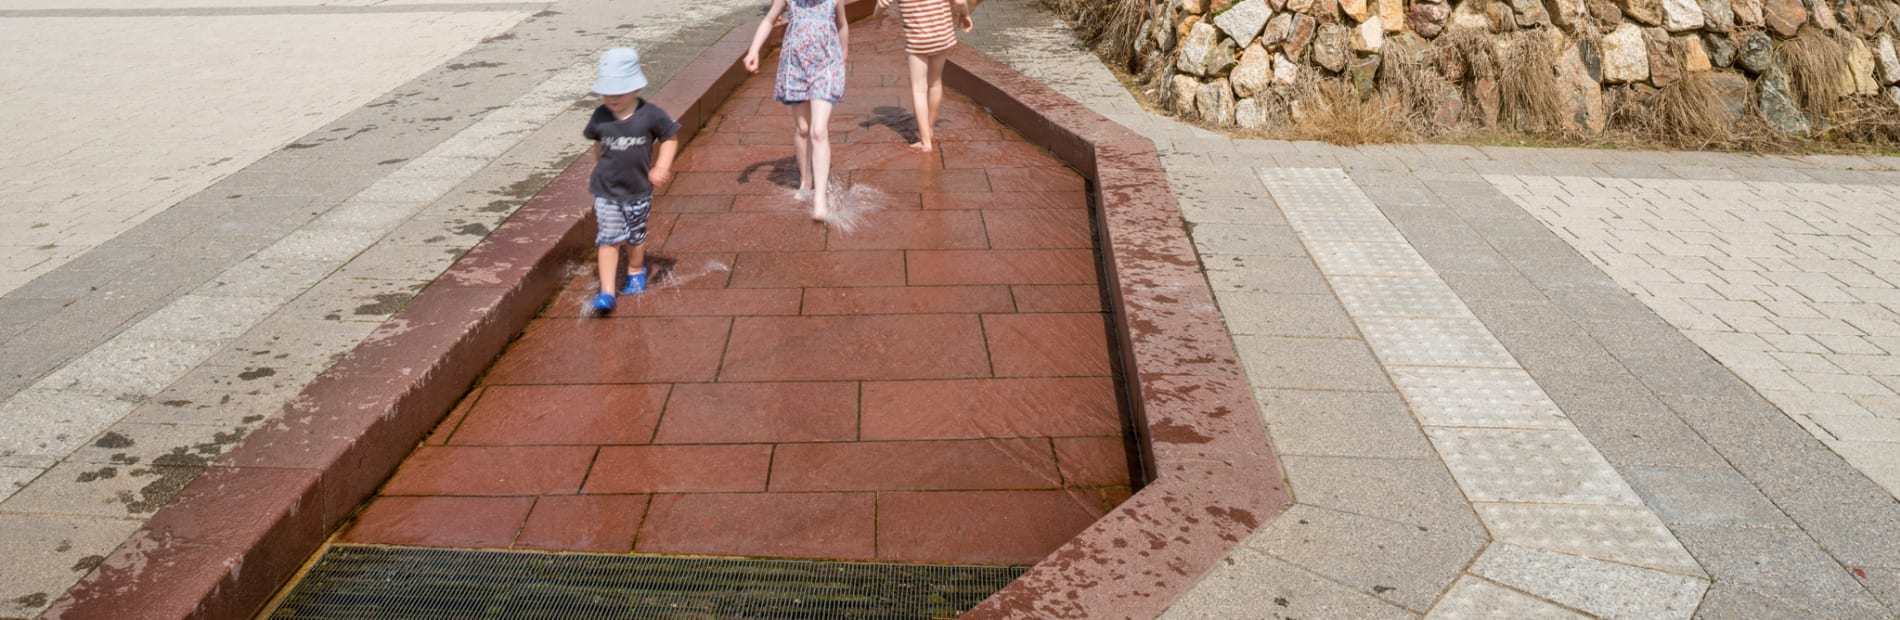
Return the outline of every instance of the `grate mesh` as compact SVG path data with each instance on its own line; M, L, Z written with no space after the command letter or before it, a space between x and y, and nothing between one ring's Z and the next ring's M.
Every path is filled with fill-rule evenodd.
M949 618L969 609L1026 571L1026 567L965 566L548 553L341 545L329 548L270 617L274 619L405 620L628 618L884 619Z

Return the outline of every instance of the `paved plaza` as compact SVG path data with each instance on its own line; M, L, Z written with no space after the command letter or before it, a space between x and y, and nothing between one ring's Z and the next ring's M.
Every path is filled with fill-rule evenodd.
M1168 618L1900 617L1900 159L1416 145L1346 147L1223 137L1149 112L1035 0L988 0L966 42L1154 141L1237 349L1295 499L1169 607ZM733 27L750 28L759 2L429 1L16 0L1 5L0 72L0 127L17 138L0 157L0 551L0 618L37 616L219 456L262 423L574 159L596 52L619 43L639 46L656 85ZM1110 460L1114 432L1093 414L1109 383L1095 275L1070 263L1090 255L1080 180L953 93L943 153L921 161L901 151L904 83L888 39L865 39L885 59L855 55L851 107L838 115L838 164L863 217L826 230L805 224L777 190L787 149L762 138L786 123L754 79L684 154L681 180L657 207L655 251L671 260L672 282L610 320L577 316L591 272L581 272L345 535L361 542L1024 563L1115 501L1129 478L1064 465ZM835 511L933 513L916 499L935 493L990 494L995 513L1042 505L1034 535L979 555L940 540L888 554L868 517L790 551L758 542L784 533L729 532L725 540L633 539L705 490L756 491L742 499L810 517L825 499ZM558 403L578 389L538 378L612 321L674 362L630 365L575 398L646 404L653 418L619 440L532 436L555 426L516 402ZM759 420L757 426L668 425L796 392L799 402L848 401L856 420ZM915 441L910 459L957 441L991 449L942 452L964 478L848 476L841 469L873 469L874 440ZM463 475L455 460L477 448L572 461L536 481ZM506 504L467 522L415 529L429 502ZM752 453L708 459L757 466L693 482L690 454L665 443ZM815 365L750 347L779 333L830 331L840 339L791 339ZM933 351L929 368L880 357L877 377L840 368L904 348ZM991 401L952 408L955 382L992 382ZM942 337L839 348L862 332ZM917 419L933 408L989 413L984 419ZM136 76L140 115L115 113ZM764 397L731 383L785 386Z

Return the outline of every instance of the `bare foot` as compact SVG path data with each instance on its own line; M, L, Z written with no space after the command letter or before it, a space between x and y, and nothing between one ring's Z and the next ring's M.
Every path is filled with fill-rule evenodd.
M793 194L794 199L802 202L811 200L813 196L813 190L810 188L799 188Z
M933 151L933 146L927 142L919 142L908 144L908 148L914 151L927 153Z

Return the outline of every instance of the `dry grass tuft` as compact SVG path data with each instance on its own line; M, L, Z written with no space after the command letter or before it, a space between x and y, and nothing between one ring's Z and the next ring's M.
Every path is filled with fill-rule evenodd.
M1848 47L1834 37L1819 33L1812 29L1805 29L1795 37L1781 43L1776 52L1778 63L1787 71L1796 100L1805 111L1819 117L1830 117L1841 99L1851 93L1852 81L1841 79L1850 72Z
M1377 77L1377 90L1395 104L1399 122L1407 131L1420 136L1435 136L1449 128L1440 127L1434 120L1442 94L1456 87L1436 69L1433 59L1434 50L1425 47L1407 48L1389 46Z
M1900 146L1900 108L1892 100L1880 95L1853 95L1840 100L1836 105L1830 117L1832 125L1823 135L1824 139L1847 143L1871 145L1892 149Z
M1516 37L1504 54L1499 82L1501 97L1500 120L1507 126L1521 131L1566 134L1574 132L1574 124L1565 122L1563 108L1563 94L1558 82L1556 70L1558 54L1550 39L1540 31L1528 31Z
M1349 82L1339 79L1308 81L1294 97L1292 106L1295 111L1287 138L1297 140L1318 140L1346 146L1381 143L1408 142L1415 138L1401 123L1404 113L1401 105L1382 96L1364 100Z
M1715 87L1710 72L1688 72L1681 80L1660 90L1651 101L1653 109L1651 130L1664 140L1680 147L1701 148L1733 141L1736 137L1723 112L1725 105Z
M1138 41L1145 34L1140 29L1147 16L1148 0L1042 0L1044 6L1068 18L1079 39L1110 64L1130 73L1136 71Z

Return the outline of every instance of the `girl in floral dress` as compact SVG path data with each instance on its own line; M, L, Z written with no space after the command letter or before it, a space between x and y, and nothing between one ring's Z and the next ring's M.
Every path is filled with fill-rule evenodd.
M780 50L780 60L774 93L775 99L789 106L795 123L794 148L800 171L799 197L812 199L812 219L821 222L828 216L828 180L831 148L827 129L832 106L842 100L846 77L846 58L848 42L848 21L839 0L772 0L772 4L759 26L744 61L746 70L757 73L761 49L775 22L784 13L788 22Z

